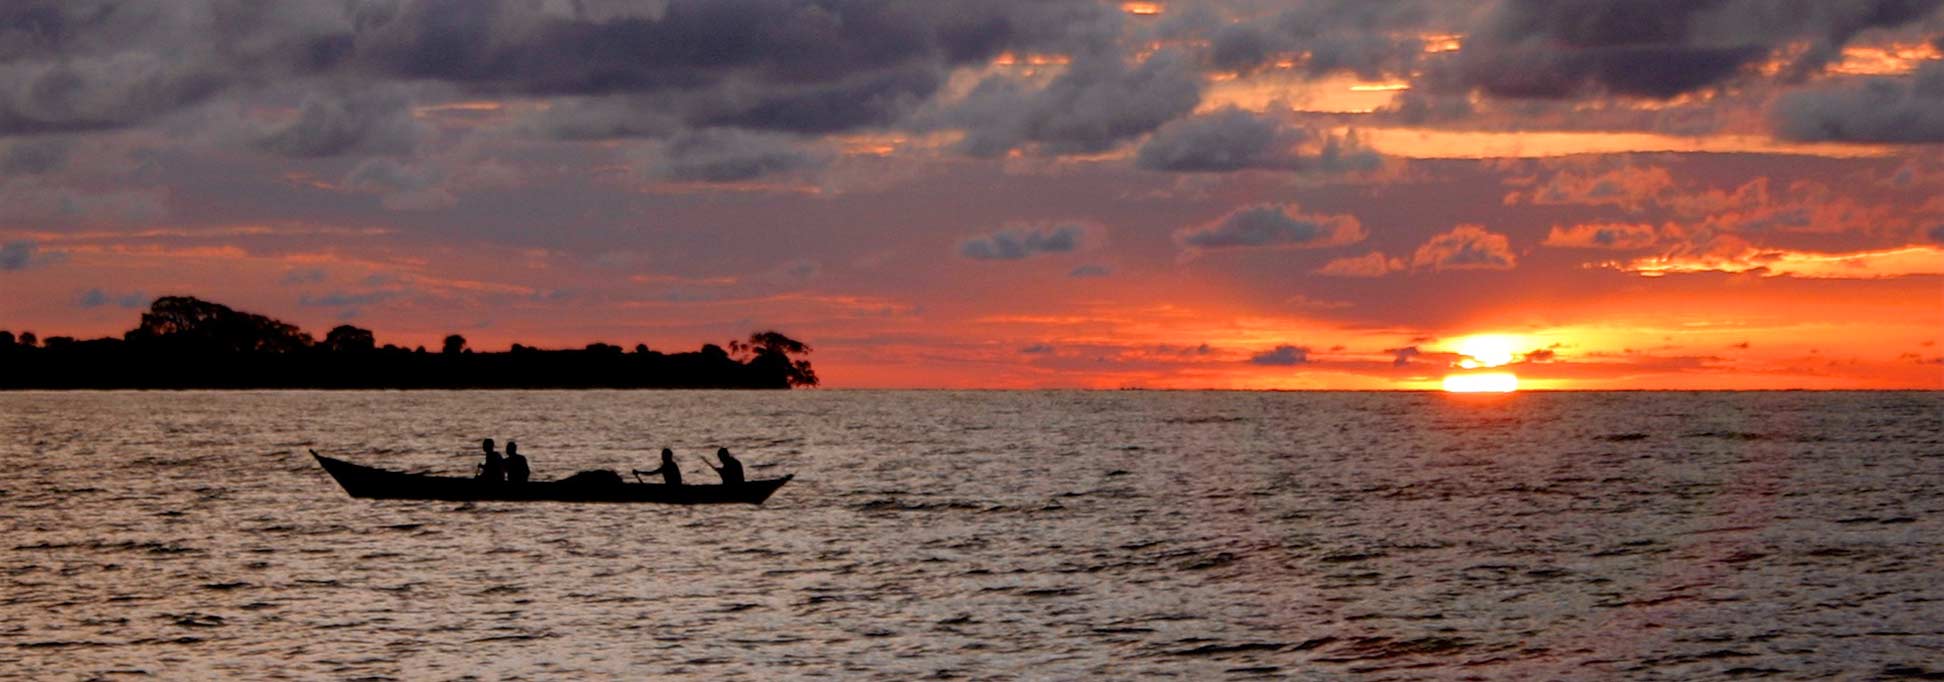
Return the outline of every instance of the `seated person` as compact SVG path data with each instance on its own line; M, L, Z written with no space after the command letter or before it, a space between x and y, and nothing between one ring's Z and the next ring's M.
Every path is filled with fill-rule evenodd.
M506 480L511 483L526 483L530 476L530 470L527 458L522 455L518 454L516 441L509 441L506 446L505 463Z
M663 478L666 485L681 485L682 481L680 472L675 460L671 449L664 448L661 452L661 467L651 471L632 470L637 477L645 475L653 475L660 474Z
M505 476L504 461L501 456L495 449L495 443L491 438L483 439L482 445L485 455L484 463L480 465L477 478L493 482L502 482Z
M713 467L720 477L724 485L737 485L744 482L744 474L743 467L737 459L731 456L727 448L719 448L716 454L718 458L723 464L719 467Z

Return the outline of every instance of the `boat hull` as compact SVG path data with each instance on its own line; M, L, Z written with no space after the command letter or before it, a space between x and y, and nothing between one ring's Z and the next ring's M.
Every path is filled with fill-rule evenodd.
M313 453L318 462L352 498L459 501L529 501L687 504L761 504L794 476L771 479L752 480L733 486L719 484L675 485L642 483L596 484L538 481L517 484L491 482L478 479L395 472L356 464Z

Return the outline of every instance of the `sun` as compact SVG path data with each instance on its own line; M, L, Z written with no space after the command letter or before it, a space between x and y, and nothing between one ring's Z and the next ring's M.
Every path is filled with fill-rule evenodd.
M1445 377L1442 384L1444 391L1463 393L1500 393L1516 391L1518 387L1518 377L1510 371L1472 371L1503 366L1512 363L1522 342L1518 337L1502 334L1480 334L1462 338L1453 346L1460 357L1455 366L1459 371Z
M1479 372L1471 373L1450 374L1444 378L1442 385L1444 391L1458 393L1504 393L1516 391L1518 387L1518 377L1510 372Z
M1515 337L1501 334L1483 334L1470 336L1460 340L1456 345L1456 351L1464 357L1458 363L1461 368L1472 369L1502 366L1512 362L1519 342Z

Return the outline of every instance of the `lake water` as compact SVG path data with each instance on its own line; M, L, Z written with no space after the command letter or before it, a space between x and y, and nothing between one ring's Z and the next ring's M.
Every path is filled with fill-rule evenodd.
M1526 393L1486 397L1420 393L826 392L589 392L0 392L0 677L12 679L1099 679L1513 679L1904 678L1944 672L1944 393ZM757 476L797 475L763 507L402 502L350 500L306 454L306 448L385 468L470 473L480 437L517 440L541 479L591 468L652 468L659 447L674 446L691 480L713 480L693 456L730 446Z

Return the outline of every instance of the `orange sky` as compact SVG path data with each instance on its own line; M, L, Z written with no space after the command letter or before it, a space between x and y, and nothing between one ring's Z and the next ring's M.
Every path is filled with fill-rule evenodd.
M1438 389L1458 369L1466 339L1503 334L1520 389L1944 389L1944 75L1944 15L1920 2L1852 26L1823 16L1740 16L1741 6L1683 8L1628 23L1624 3L1572 23L1520 3L1489 1L1349 6L1089 1L862 14L827 26L711 15L683 2L624 9L508 8L495 22L448 26L408 11L377 27L318 12L215 26L191 3L78 26L62 50L27 42L0 86L0 329L86 337L121 333L156 295L193 294L323 331L345 322L374 330L381 343L430 346L454 331L481 348L612 343L681 350L771 327L809 342L828 387ZM704 39L720 51L612 55L586 31L649 46ZM322 37L352 38L340 63L284 51ZM58 65L76 79L68 100L26 85ZM160 73L144 87L115 74ZM476 33L447 43L433 29Z

